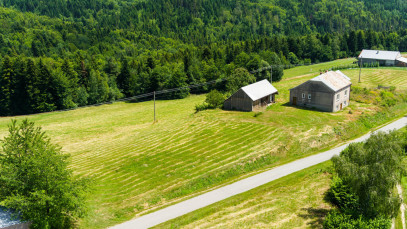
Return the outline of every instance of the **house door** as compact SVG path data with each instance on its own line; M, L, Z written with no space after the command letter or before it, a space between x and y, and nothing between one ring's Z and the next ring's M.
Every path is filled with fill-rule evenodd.
M342 110L343 106L342 107L342 102L340 105L340 110Z
M293 105L297 105L297 97L293 97Z

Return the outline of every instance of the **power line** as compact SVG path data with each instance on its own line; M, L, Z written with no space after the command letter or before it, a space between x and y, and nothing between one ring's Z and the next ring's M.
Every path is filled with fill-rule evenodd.
M166 89L159 91L151 92L138 95L125 98L119 99L112 101L108 101L95 104L88 105L72 108L57 110L46 112L32 114L20 115L15 116L13 117L24 116L28 116L32 115L49 113L54 112L60 112L74 110L81 108L85 108L99 106L109 104L111 104L115 102L123 102L136 100L144 98L152 97L155 95L160 95L169 93L183 90L196 88L212 84L219 83L223 82L227 80L226 78L221 78L223 79L218 79L202 83L175 88L170 89ZM249 72L252 74L266 70L272 69L274 67L283 67L284 69L302 66L308 66L312 65L319 64L329 63L330 61L326 62L314 63L304 64L300 64L280 65L282 64L275 65L271 65Z
M146 93L138 95L125 98L118 99L113 101L108 101L95 104L88 105L65 109L57 110L46 112L31 114L13 116L13 117L24 116L29 116L33 115L50 113L55 112L61 112L79 109L82 108L94 107L109 104L111 104L115 102L121 102L132 101L144 98L153 97L155 96L153 95L161 95L169 93L183 90L192 89L204 86L223 82L227 80L228 79L223 78L222 79L218 79L202 83L190 85L182 87L174 88L170 89L166 89L158 91ZM161 98L165 98L162 95Z

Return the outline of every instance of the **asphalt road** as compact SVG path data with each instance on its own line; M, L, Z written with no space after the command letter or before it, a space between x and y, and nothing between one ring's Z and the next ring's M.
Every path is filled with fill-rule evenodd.
M167 221L181 216L220 201L255 188L275 180L293 173L329 160L335 155L339 155L341 151L345 149L350 143L364 141L370 137L371 133L369 133L346 144L322 153L307 157L272 169L267 171L244 179L231 184L203 194L176 204L129 221L110 228L113 229L136 229L149 228L160 224ZM404 117L394 122L389 124L378 130L379 131L389 131L395 129L400 129L407 125L407 117Z

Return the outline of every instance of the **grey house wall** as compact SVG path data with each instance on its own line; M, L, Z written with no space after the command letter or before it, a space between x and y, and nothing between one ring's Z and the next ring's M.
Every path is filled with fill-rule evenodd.
M335 112L341 109L341 103L342 105L342 109L348 106L349 104L350 86L347 87L335 93L329 88L321 82L309 81L297 87L290 90L290 104L305 107L311 108L315 108L322 111L331 112ZM296 104L294 104L294 97L296 97ZM307 99L309 95L311 95L311 99ZM304 93L305 94L305 98L301 95ZM339 99L336 98L339 94ZM346 96L344 95L346 90Z
M239 90L224 102L224 109L229 110L252 111L253 107L253 103L250 97L241 89L239 89Z
M334 99L333 112L335 112L341 110L341 104L343 109L348 106L349 106L350 98L350 86L347 87L335 93ZM339 98L338 100L338 96L339 94Z
M311 108L315 108L322 111L332 112L333 110L334 102L333 98L334 94L331 89L319 82L309 81L297 87L290 90L290 104L294 106L294 97L296 97L296 105ZM309 94L311 95L311 99L308 99ZM305 94L305 98L301 95L304 93Z

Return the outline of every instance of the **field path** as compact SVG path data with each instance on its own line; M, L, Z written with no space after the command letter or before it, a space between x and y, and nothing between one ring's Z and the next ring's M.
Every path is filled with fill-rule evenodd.
M348 143L322 153L307 157L272 169L267 171L244 179L231 184L206 193L149 214L140 217L112 227L112 229L149 228L191 212L236 195L250 190L275 180L293 173L329 160L335 155L339 155L341 151L345 149L350 143L361 142L369 138L371 134L371 132L359 138L348 142ZM376 131L388 131L401 128L407 125L407 117L402 118L383 127Z

